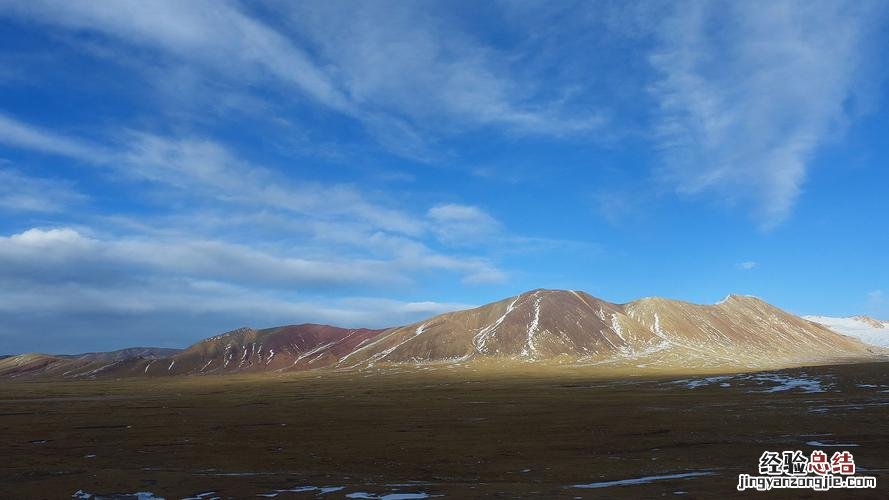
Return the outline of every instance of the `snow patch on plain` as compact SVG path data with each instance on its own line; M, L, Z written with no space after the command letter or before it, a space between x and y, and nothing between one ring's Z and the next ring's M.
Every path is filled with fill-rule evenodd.
M807 441L806 445L817 447L855 447L860 446L857 444L846 444L828 443L824 443L817 441Z
M328 486L322 487L308 485L304 486L298 486L287 489L278 489L268 493L257 494L258 497L274 498L282 494L289 493L302 493L313 492L319 495L336 492L346 488L343 486Z
M83 500L99 500L105 498L130 498L134 500L165 500L164 497L157 496L151 492L140 492L120 494L105 495L101 495L85 492L83 490L79 490L72 495L72 498Z
M820 379L806 375L794 376L776 373L760 373L758 374L723 376L716 376L693 379L683 379L670 382L672 384L683 384L690 389L707 386L717 383L723 388L731 387L733 383L752 382L759 386L767 384L775 384L770 387L749 392L772 393L794 390L799 390L806 393L817 393L826 392L831 385Z
M426 499L432 496L423 492L395 493L391 493L379 495L363 492L356 492L345 495L346 498L355 499L393 500L415 500Z
M646 476L637 478L580 484L569 486L572 488L581 488L588 489L644 484L656 481L679 479L685 479L704 476L715 475L716 473L712 471L700 471L698 472L692 472Z

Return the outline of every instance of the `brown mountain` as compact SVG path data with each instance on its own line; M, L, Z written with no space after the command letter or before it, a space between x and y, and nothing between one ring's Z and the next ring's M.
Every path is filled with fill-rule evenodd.
M174 355L160 358L83 356L72 359L38 354L19 355L0 360L0 376L47 375L70 377L199 375L244 372L271 372L321 368L358 369L383 365L422 366L471 363L504 364L557 364L619 366L635 369L711 370L750 370L871 359L881 354L879 350L820 325L785 312L755 297L731 295L715 305L701 305L659 298L646 298L624 304L610 303L578 291L535 290L477 308L439 315L410 325L383 330L350 329L308 324L258 330L243 328L203 340Z
M337 366L348 367L370 366L380 363L406 363L464 362L474 360L581 363L590 364L633 364L638 367L735 368L749 369L818 363L871 357L874 353L868 346L818 325L785 312L754 297L732 295L716 305L701 305L659 298L646 298L625 304L609 303L579 291L535 290L474 309L444 314L421 322L387 331L342 359Z

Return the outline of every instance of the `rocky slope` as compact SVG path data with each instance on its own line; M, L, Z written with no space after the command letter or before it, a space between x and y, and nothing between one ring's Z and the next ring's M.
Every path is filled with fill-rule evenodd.
M794 316L754 297L731 295L715 305L701 305L659 298L646 298L624 304L611 303L577 291L535 290L480 307L439 315L414 324L384 330L350 329L308 324L258 330L243 328L209 338L169 356L100 356L93 354L72 358L34 354L21 355L0 360L0 376L48 375L67 377L193 375L250 372L274 372L320 368L357 369L386 365L430 367L437 365L487 364L522 366L562 364L629 367L633 369L714 370L750 370L873 359L885 351L840 334L816 322Z

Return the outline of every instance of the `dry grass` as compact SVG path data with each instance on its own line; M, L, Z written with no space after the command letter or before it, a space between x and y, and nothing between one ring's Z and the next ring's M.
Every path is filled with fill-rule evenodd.
M0 381L0 480L4 498L66 498L78 490L104 494L147 490L171 499L214 490L221 496L244 497L301 485L346 486L330 498L353 492L421 491L461 498L492 495L556 497L595 496L645 498L685 491L693 497L734 496L737 473L756 473L757 458L764 450L811 449L804 442L814 440L860 444L853 450L858 464L877 476L879 489L865 494L884 498L889 479L889 364L876 363L786 370L790 374L803 373L833 384L827 393L757 392L766 387L749 380L730 380L731 388L716 384L690 389L668 374L643 378L583 369L500 370L490 367L458 371L387 369L377 372L306 372L275 376L269 375L73 381ZM573 484L703 470L715 472L712 476L592 490L566 488Z

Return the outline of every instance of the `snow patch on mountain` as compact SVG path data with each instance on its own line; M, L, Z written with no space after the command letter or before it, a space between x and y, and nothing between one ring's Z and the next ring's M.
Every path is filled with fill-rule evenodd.
M881 347L889 347L889 321L882 321L863 316L847 317L843 318L822 316L804 316L804 319L823 325L838 333L856 338L865 343Z
M491 324L479 330L473 339L473 343L476 350L479 354L487 354L487 343L494 334L497 329L514 309L516 304L523 295L520 294L508 305L505 312L496 320Z
M534 357L537 353L537 349L535 343L535 336L539 330L540 312L540 307L541 299L535 291L535 300L533 306L533 317L527 329L527 337L526 344L521 353L521 357Z

